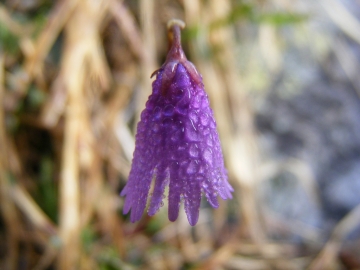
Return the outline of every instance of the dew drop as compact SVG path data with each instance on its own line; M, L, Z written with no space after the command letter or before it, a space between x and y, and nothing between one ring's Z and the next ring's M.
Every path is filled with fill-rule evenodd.
M184 94L184 90L180 88L176 88L173 93L172 97L176 100L179 100Z
M167 118L163 120L162 125L167 128L168 127L173 123L173 119L169 118Z
M181 140L182 138L182 134L183 134L182 130L177 130L171 137L171 141L176 142Z
M207 96L203 97L201 104L201 105L203 109L208 108L209 108L209 101L207 97L205 97Z
M191 163L189 164L186 172L189 174L195 174L198 170L198 163L197 165L196 161L192 160L194 161L189 162Z
M140 164L141 163L145 163L146 162L146 158L145 160L144 156L140 156L139 159Z
M206 140L207 145L211 147L213 146L213 141L211 136L209 136Z
M141 119L143 122L147 122L148 118L148 113L145 109L144 111L142 111L141 115Z
M146 107L148 110L152 110L154 107L154 101L151 99L149 99L146 103Z
M209 118L207 113L202 113L204 114L201 114L200 118L201 124L205 126L208 125L209 121Z
M164 108L164 115L167 116L172 116L174 113L174 106L170 104L168 105Z
M211 134L210 133L210 129L208 128L206 128L203 133L205 135Z
M197 144L193 144L190 146L189 153L191 157L198 157L199 155L199 151L198 146Z
M201 96L198 95L194 97L192 102L192 106L197 109L198 108L200 108L201 104Z
M203 153L203 156L206 161L211 165L212 165L213 161L212 155L212 151L209 149L205 149Z
M214 119L211 119L210 123L210 127L214 129L215 127L216 129L216 123Z
M161 134L154 134L152 138L153 141L155 145L160 144L160 143L162 139Z
M196 131L196 128L193 121L190 119L190 122L195 131Z
M155 124L153 124L151 129L153 130L151 131L158 132L159 130L159 126L156 122Z
M189 88L185 89L188 90L186 92L188 100L189 99L191 99L191 92Z
M178 113L185 115L188 113L189 105L188 101L184 98L182 99L176 104L176 108L175 108Z
M190 127L189 127L185 129L186 133L186 137L191 141L198 141L199 139L199 138L198 134L194 128Z
M196 124L197 124L199 119L198 115L195 111L191 111L189 114L189 116L190 120L191 120Z
M174 133L175 132L180 129L179 126L180 123L176 123L174 120L172 124L169 128L170 134Z
M153 111L153 120L155 121L160 119L161 117L161 108L157 106Z
M198 141L199 139L199 135L192 121L190 119L190 122L186 127L185 131L187 139L189 139L191 141Z

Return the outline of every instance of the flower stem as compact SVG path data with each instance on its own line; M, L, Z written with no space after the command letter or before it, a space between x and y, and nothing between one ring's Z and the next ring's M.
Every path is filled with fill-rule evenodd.
M186 57L183 51L181 44L181 29L185 28L185 23L182 21L177 19L173 19L169 21L167 25L168 31L169 44L170 48L169 52L167 56L166 62L175 61L181 61L186 60Z

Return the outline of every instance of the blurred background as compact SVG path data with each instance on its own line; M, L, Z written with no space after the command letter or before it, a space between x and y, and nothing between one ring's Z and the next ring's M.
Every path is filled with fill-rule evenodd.
M134 0L1 0L0 8L0 269L284 269L360 269L360 0L354 0ZM194 227L189 226L183 210L178 220L172 223L167 220L167 204L153 217L144 216L140 222L133 224L122 213L123 199L118 194L126 183L131 163L137 121L151 90L150 74L162 65L168 49L166 23L171 18L183 19L187 25L182 36L184 50L201 74L215 114L231 185L235 188L233 200L222 202L219 209L214 210L203 200L198 224Z

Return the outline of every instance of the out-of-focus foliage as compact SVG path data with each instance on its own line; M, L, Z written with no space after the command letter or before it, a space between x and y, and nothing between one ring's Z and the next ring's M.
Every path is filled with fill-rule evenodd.
M1 24L0 25L0 43L2 48L1 49L6 52L10 54L14 54L18 53L19 47L18 43L19 41L17 37L7 29L5 25Z

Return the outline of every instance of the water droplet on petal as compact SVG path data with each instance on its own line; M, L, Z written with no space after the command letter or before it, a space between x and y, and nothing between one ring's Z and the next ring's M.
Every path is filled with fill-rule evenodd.
M159 145L162 139L161 134L154 134L152 138L152 139L155 145L156 144L157 145L158 143Z
M148 110L152 110L154 107L154 103L153 99L150 98L146 103L146 107Z
M163 120L162 125L166 128L167 128L173 123L173 119L169 118L167 118Z
M177 130L171 137L171 141L176 142L181 140L182 139L183 131L181 130Z
M199 139L199 135L195 128L192 125L188 125L185 130L186 136L190 141L198 141Z
M153 111L153 120L156 121L160 119L161 117L161 108L157 106Z
M207 145L211 147L213 146L213 141L211 136L209 136L206 140Z
M194 174L198 171L198 167L199 167L196 161L192 160L194 161L189 162L191 163L189 164L186 172L189 174Z
M203 153L203 156L206 161L207 161L211 166L213 162L212 151L210 149L205 149Z
M175 88L172 95L171 95L173 99L178 100L182 98L184 94L184 90L180 88L176 88L176 90Z
M197 109L198 108L200 108L201 104L201 96L198 95L194 97L192 102L192 106Z
M185 115L188 113L189 105L188 101L184 98L182 99L176 104L176 108L175 108L178 113Z
M216 129L216 123L214 119L211 119L210 123L210 127L214 129L215 127Z
M195 111L191 111L189 114L189 116L190 120L191 120L196 124L197 124L199 119L198 115Z
M155 124L153 124L151 129L153 130L151 131L158 132L159 130L159 126L156 122Z
M203 115L202 113L200 117L201 123L201 124L205 126L208 125L209 121L209 117L207 113L203 113Z
M198 157L199 153L199 150L197 144L193 144L190 146L189 153L191 157Z
M143 110L141 114L141 121L146 122L148 121L148 115L149 115L147 111L145 110Z
M207 96L203 97L201 104L202 108L204 109L209 107L209 101L207 97L205 97Z
M170 104L168 106L167 104L165 108L164 109L164 115L167 116L172 116L174 113L174 106Z
M211 134L210 133L210 129L208 128L206 128L203 133L205 135Z

